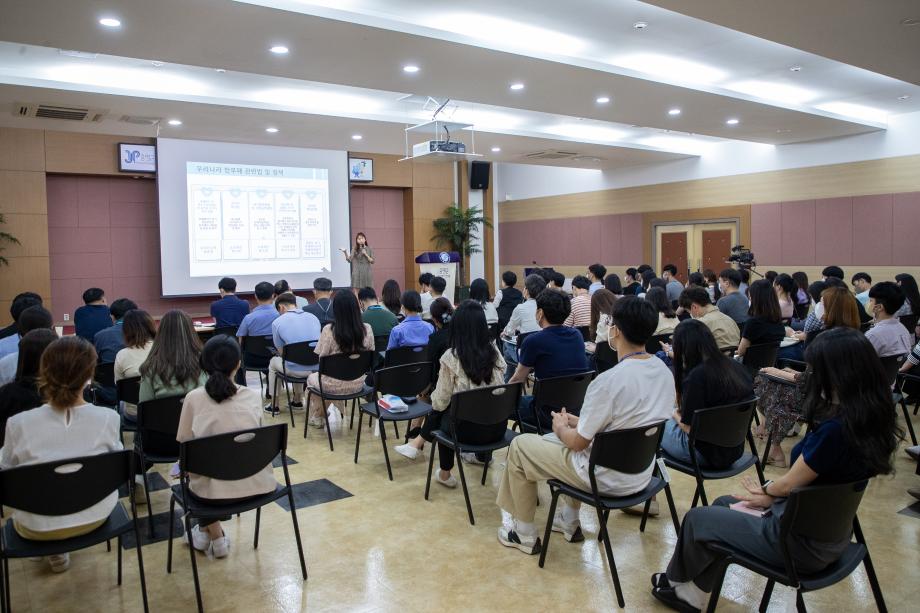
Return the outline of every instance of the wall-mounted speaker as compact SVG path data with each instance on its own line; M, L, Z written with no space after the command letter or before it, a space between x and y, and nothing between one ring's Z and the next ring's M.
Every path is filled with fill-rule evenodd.
M482 161L472 161L470 165L470 189L488 189L490 173L490 163Z

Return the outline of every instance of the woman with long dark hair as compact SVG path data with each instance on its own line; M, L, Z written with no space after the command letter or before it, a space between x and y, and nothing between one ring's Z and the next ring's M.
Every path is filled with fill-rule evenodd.
M654 335L672 334L677 326L679 322L675 312L667 298L667 294L665 289L658 287L652 287L647 292L645 298L658 312L659 322Z
M375 347L373 331L370 325L363 322L357 300L352 292L339 292L332 303L334 319L331 323L323 328L315 350L316 354L321 357L336 354L347 354L364 351L373 351ZM350 394L360 391L363 387L365 378L363 375L357 379L346 381L323 376L322 391L334 394ZM311 395L309 424L314 427L321 428L325 425L323 400L316 394ZM315 372L308 376L308 387L319 389L319 374Z
M200 366L201 342L188 315L180 310L170 310L162 317L158 331L147 358L139 369L140 377L139 402L170 396L183 396L193 389L202 386L208 378Z
M404 317L401 312L401 290L397 280L389 279L383 285L381 293L381 301L385 307L396 316L401 321Z
M498 312L491 300L490 289L487 280L480 278L472 280L470 287L469 299L476 301L482 305L486 316L487 325L498 324Z
M650 286L652 281L657 278L655 272L650 269L642 272L642 278L641 282L642 286L642 293L646 293Z
M752 381L745 368L738 362L725 355L719 348L709 328L701 321L691 319L681 322L675 329L672 341L673 366L678 407L672 419L667 422L661 446L663 450L673 457L685 462L690 462L689 434L694 414L697 410L750 400L754 398ZM708 468L719 469L728 467L743 455L744 444L732 448L722 447L699 441L696 446L698 463Z
M895 281L904 293L906 299L903 305L894 316L900 317L920 314L920 290L918 290L918 285L915 279L912 275L905 273L895 275Z
M49 344L58 338L57 334L52 330L45 328L39 328L28 332L20 339L17 361L17 369L13 380L0 388L0 447L2 447L7 420L15 414L41 406L42 400L38 390L38 379L41 356Z
M619 297L615 294L605 288L596 291L591 297L591 317L589 327L589 338L593 338L595 343L608 342L608 331L612 321L611 317L613 306Z
M352 288L357 289L365 287L373 287L373 281L372 266L375 260L366 236L363 232L358 232L355 237L355 243L351 252L345 249L340 249L344 255L345 259L351 264L351 277Z
M432 384L436 384L439 372L440 359L450 346L450 323L454 314L454 307L446 297L439 297L433 301L430 308L431 322L436 330L429 336L428 345L429 358L433 365L433 375Z
M792 277L785 273L780 273L773 282L773 288L776 293L780 308L781 317L784 319L791 319L794 314L794 308L796 303L798 287Z
M792 278L797 287L796 296L796 300L797 304L810 304L809 289L809 280L807 274L802 271L797 271L792 274Z
M604 288L611 292L617 296L623 296L623 289L621 281L618 275L613 272L605 277L604 282Z
M736 355L743 356L750 346L771 343L779 343L785 336L785 328L782 322L780 307L776 293L770 281L761 279L754 282L749 286L750 304L748 313L749 317L745 322Z
M201 361L208 376L205 385L189 392L184 400L176 437L179 442L223 433L260 427L262 412L260 392L233 383L241 362L241 350L236 340L225 335L218 335L207 341L201 355ZM245 479L229 481L208 478L193 474L189 474L189 488L193 499L203 499L210 503L232 503L273 492L277 485L271 464L267 464L259 473ZM197 550L210 553L216 558L227 557L231 541L219 522L229 520L230 516L216 518L198 519L192 530L192 546ZM229 462L234 458L223 458Z
M504 384L503 375L506 365L501 353L490 338L484 312L480 304L471 300L465 300L455 311L450 323L449 348L441 358L438 382L431 395L431 404L434 411L426 418L421 434L404 445L395 447L397 452L411 459L415 459L424 447L425 441L432 442L431 433L436 430L449 431L450 423L447 414L453 393L483 387ZM507 424L499 424L494 427L464 423L458 424L457 435L459 441L471 444L487 444L502 438ZM436 476L438 483L451 488L457 487L457 481L451 474L454 461L454 452L442 445L439 449L440 469ZM484 457L479 461L489 461Z
M734 496L719 497L711 506L692 509L685 515L676 547L666 572L652 575L653 595L675 610L704 609L722 569L724 557L711 548L711 544L725 544L771 566L782 567L785 562L778 540L787 498L792 491L800 487L865 482L872 477L893 472L892 458L901 435L895 419L895 410L886 373L871 343L857 330L838 328L823 333L809 347L805 355L809 373L803 405L805 415L810 425L809 432L792 450L792 468L779 478L762 485L749 477L742 478L743 492ZM816 542L791 534L786 538L794 540L790 548L796 570L804 576L823 570L838 559L850 544L850 536L839 542ZM729 505L739 501L754 508L771 510L762 517L731 510Z
M125 343L125 347L116 354L114 366L114 381L140 376L140 367L146 360L152 348L154 339L156 335L156 325L152 317L145 311L138 309L134 309L127 312L123 318L123 331ZM133 421L136 417L136 404L124 402L124 416Z

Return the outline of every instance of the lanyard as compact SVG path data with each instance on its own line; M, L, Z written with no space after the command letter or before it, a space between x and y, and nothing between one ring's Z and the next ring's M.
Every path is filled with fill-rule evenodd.
M643 350L644 351L639 351L631 353L628 354L619 358L620 363L621 362L632 357L640 355L645 355L648 353L647 352Z

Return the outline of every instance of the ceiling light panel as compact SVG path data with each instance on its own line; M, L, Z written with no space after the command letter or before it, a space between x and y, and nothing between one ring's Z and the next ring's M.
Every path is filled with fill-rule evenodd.
M573 139L597 142L617 142L622 140L627 136L628 132L624 130L620 130L593 124L580 122L578 123L564 123L549 126L543 130L547 133L561 136Z
M556 54L571 56L576 56L587 49L587 43L579 37L551 29L529 24L524 22L525 14L512 19L508 19L479 13L448 13L429 20L424 24L432 28L450 31L470 38L484 41L503 48L518 50L544 51L549 50Z
M714 84L724 80L728 76L725 71L715 67L677 57L652 53L638 53L611 58L610 63L637 72L678 82L705 84Z
M816 108L831 113L860 120L883 124L887 123L889 113L884 110L863 105L845 102L830 102L816 105Z
M723 87L730 90L742 93L756 98L778 102L791 105L801 105L811 101L819 96L818 92L808 89L783 83L755 80L747 80L728 84Z

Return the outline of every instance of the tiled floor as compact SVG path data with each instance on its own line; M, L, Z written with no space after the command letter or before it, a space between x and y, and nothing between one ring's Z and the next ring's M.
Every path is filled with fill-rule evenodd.
M298 510L310 579L302 582L289 513L276 503L263 510L259 550L252 550L254 512L225 523L233 544L229 558L212 561L198 554L204 602L207 611L506 611L561 610L596 611L617 609L613 588L604 557L595 539L598 523L590 508L581 513L587 541L572 545L554 536L544 570L537 567L537 559L503 547L495 539L500 516L494 500L504 454L497 456L485 487L479 484L480 467L470 467L470 488L477 524L469 526L460 489L448 490L433 483L431 501L423 500L427 455L413 462L391 452L395 481L388 482L379 440L365 429L359 463L354 464L354 431L345 431L331 453L323 432L311 429L308 440L302 439L303 415L295 415L299 429L289 437L290 474L294 484L323 479L352 495ZM142 609L134 549L125 550L125 581L117 587L115 557L101 546L73 554L70 571L54 576L43 562L16 560L11 563L12 604L15 611L138 611ZM906 494L906 488L920 485L912 460L899 451L896 476L875 479L863 501L860 516L890 611L916 610L920 557L920 518L897 513L915 501ZM662 610L649 593L649 574L665 569L677 536L667 516L650 521L644 535L638 532L639 519L615 513L609 522L628 611ZM195 599L187 546L177 543L172 574L166 574L166 542L143 547L151 611L194 611ZM872 595L862 569L835 587L804 597L811 610L873 610ZM732 568L723 589L720 611L748 611L756 609L765 580ZM676 474L672 482L680 516L686 511L692 498L692 479ZM781 611L788 607L791 590L776 588L770 610ZM168 490L152 492L153 513L168 511ZM738 490L734 481L707 486L712 497ZM544 521L548 497L544 488L536 521ZM769 467L767 476L781 472ZM286 412L274 420L288 419Z

